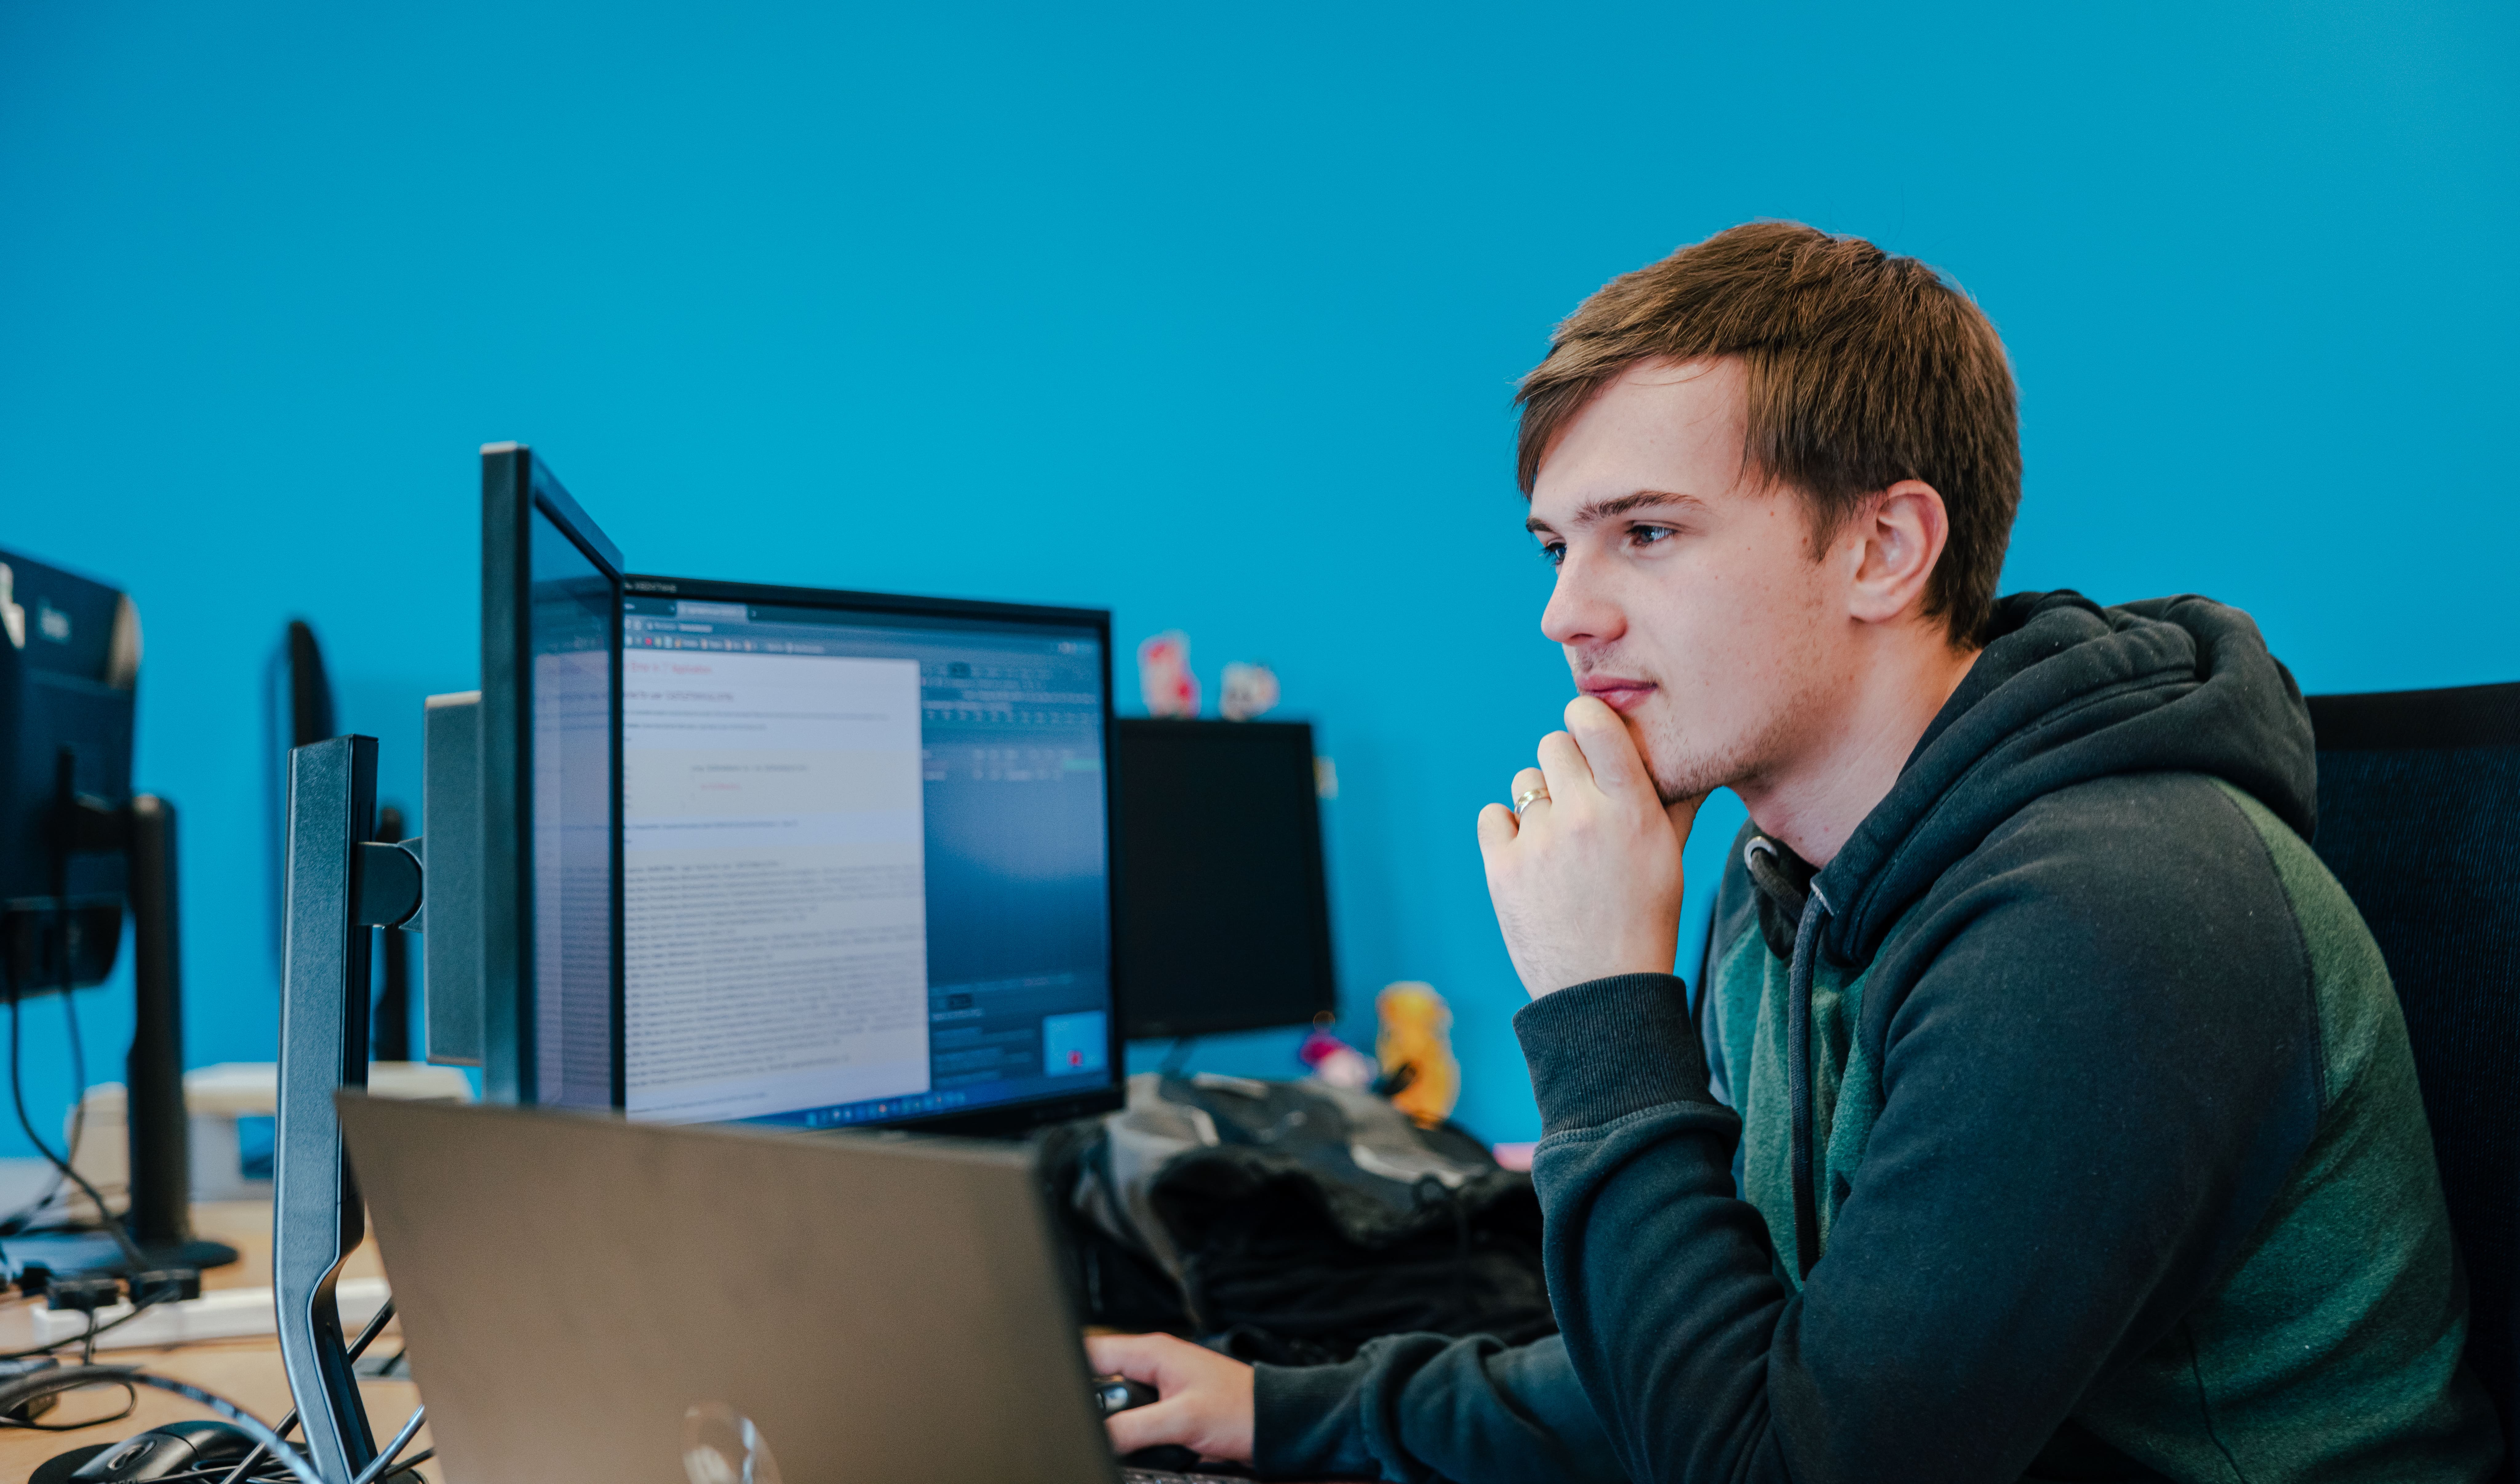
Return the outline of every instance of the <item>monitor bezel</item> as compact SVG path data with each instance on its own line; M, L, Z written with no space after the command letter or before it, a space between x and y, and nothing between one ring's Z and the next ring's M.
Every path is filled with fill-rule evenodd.
M1033 624L1043 627L1088 628L1098 636L1100 651L1106 861L1106 927L1112 1006L1106 1024L1106 1062L1112 1080L1095 1091L997 1104L950 1114L846 1125L848 1130L892 1129L984 1137L1016 1137L1044 1125L1108 1111L1123 1105L1126 1084L1124 1025L1126 1000L1119 960L1120 863L1116 814L1118 787L1112 687L1111 614L1107 609L787 586L630 573L621 579L622 596L857 610L890 615ZM615 1043L619 1048L621 1015L615 1011Z
M1289 747L1301 747L1305 776L1314 782L1309 795L1313 806L1301 814L1309 872L1303 887L1320 926L1311 945L1320 998L1299 1019L1291 1020L1227 1013L1152 1022L1135 1015L1124 1017L1124 1033L1129 1040L1175 1040L1317 1023L1321 1014L1336 1014L1338 989L1325 844L1319 801L1317 743L1309 720L1248 720L1122 717L1117 724L1113 742L1130 735L1174 738L1231 737L1242 741L1257 736L1284 740ZM1119 815L1115 788L1114 827L1117 834Z
M483 1093L485 1100L530 1105L538 1102L532 832L532 717L522 688L531 671L530 641L531 520L538 509L612 585L609 624L611 791L611 918L608 950L610 1103L620 1106L624 1080L621 1033L623 979L621 801L622 555L526 444L500 441L482 446L482 573L480 731Z

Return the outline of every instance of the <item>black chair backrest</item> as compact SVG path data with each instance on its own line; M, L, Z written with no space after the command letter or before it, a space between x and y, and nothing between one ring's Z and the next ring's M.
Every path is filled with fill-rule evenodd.
M2314 847L2356 904L2385 958L2405 1013L2449 1208L2471 1284L2469 1359L2502 1414L2507 1438L2519 1437L2520 1277L2520 683L2429 691L2310 697L2318 752L2318 819Z

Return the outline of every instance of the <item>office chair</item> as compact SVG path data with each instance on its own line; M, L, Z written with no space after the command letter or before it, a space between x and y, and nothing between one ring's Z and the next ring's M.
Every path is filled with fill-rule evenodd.
M2318 747L2318 825L2313 846L2355 902L2384 956L2403 1007L2453 1230L2464 1257L2472 1306L2467 1357L2501 1414L2507 1441L2520 1436L2520 1294L2514 1294L2520 1268L2520 683L2452 689L2308 697ZM2498 1479L2515 1479L2508 1456Z

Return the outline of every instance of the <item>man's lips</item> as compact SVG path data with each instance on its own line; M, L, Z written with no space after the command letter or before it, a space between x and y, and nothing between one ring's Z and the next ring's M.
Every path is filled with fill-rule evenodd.
M1656 683L1646 680L1616 677L1588 677L1579 683L1579 689L1583 694L1598 697L1615 709L1625 713L1643 703L1657 689Z

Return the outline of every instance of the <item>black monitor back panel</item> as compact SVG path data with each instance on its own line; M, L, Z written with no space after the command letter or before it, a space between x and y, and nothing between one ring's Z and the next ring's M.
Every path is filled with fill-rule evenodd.
M116 811L130 802L136 680L140 644L136 609L113 588L16 555L0 551L0 967L21 996L102 982L115 959L128 868L121 850L62 851L57 816L66 794L88 796Z
M1129 1039L1189 1036L1299 1024L1335 1010L1336 998L1311 727L1306 723L1124 719L1117 723L1117 854L1120 878L1118 939L1124 1032Z

